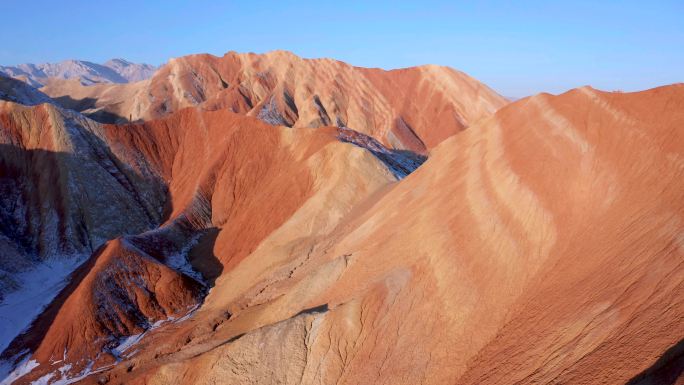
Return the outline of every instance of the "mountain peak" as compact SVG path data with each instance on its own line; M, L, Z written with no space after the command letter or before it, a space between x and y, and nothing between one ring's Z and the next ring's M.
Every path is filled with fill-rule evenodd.
M123 58L113 58L104 63L105 67L106 66L110 64L115 64L128 65L135 64Z

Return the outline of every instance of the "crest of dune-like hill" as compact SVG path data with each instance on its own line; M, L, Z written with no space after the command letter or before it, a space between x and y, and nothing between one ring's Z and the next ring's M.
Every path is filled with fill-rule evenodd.
M275 51L260 55L230 52L221 57L209 55L193 55L172 59L147 81L122 85L102 84L86 87L75 81L53 80L42 90L66 107L81 111L94 119L105 122L122 122L160 118L182 108L198 106L210 110L225 108L237 113L254 116L269 124L293 127L313 127L330 126L347 127L375 138L389 148L425 153L446 138L480 119L489 116L508 101L483 84L461 72L445 67L431 65L387 71L379 69L355 67L332 59L304 59L285 51Z

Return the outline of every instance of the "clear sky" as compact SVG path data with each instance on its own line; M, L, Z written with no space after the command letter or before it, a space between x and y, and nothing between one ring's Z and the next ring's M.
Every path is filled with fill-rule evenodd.
M58 61L71 58L102 62L114 57L160 65L172 57L204 52L220 55L230 50L259 53L277 49L289 50L303 57L332 57L358 66L396 68L429 63L447 65L462 70L486 83L505 96L518 97L543 91L557 93L586 84L602 89L631 91L684 81L684 0L666 1L496 1L440 2L424 0L405 3L394 1L239 1L119 0L115 1L34 0L30 1L3 1L0 5L0 64L11 65L26 62Z

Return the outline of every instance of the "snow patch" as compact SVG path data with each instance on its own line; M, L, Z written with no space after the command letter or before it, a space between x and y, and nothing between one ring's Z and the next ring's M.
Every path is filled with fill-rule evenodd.
M343 141L365 149L369 151L384 164L393 174L399 180L404 178L414 171L428 159L424 156L407 150L388 149L378 141L372 137L353 130L343 125L339 125L340 121L338 119L338 139Z
M169 318L169 321L171 321L175 323L179 323L184 321L192 317L196 311L200 306L201 305L197 304L190 309L187 314L177 319L175 319L172 317Z
M92 374L97 373L103 369L95 371L92 370L93 366L93 362L91 360L86 367L76 376L71 378L67 377L67 373L72 368L70 364L65 365L58 369L60 376L61 377L51 382L52 378L58 373L55 372L49 373L32 382L31 381L31 385L66 385L74 383L79 381Z
M257 118L268 124L272 125L281 126L287 126L287 123L278 110L278 108L274 97L271 97L268 102L264 103L262 107L257 114Z
M179 318L171 317L157 321L152 324L142 333L137 334L122 338L119 340L119 344L114 348L109 351L116 359L118 362L125 358L129 358L139 351L138 349L134 350L127 354L125 353L136 345L150 332L162 326L167 323L178 323L186 320L192 316L199 307L199 305L196 305L190 308L186 314Z
M38 265L31 269L17 274L16 280L20 283L21 287L17 290L5 295L4 299L0 304L0 322L3 326L0 330L0 352L4 350L11 342L15 338L29 327L32 322L66 285L66 279L86 258L85 254L71 257L52 258Z
M168 256L165 261L167 265L175 270L192 278L203 285L205 285L204 279L200 273L194 270L187 257L191 249L196 246L202 236L201 232L192 238L181 250Z
M117 359L117 361L120 360L125 352L139 342L149 330L153 330L155 327L151 327L151 328L142 333L129 336L121 339L119 345L111 350L111 352Z
M34 360L29 360L30 356L26 355L28 356L23 360L11 371L7 370L8 366L8 363L4 362L0 365L0 376L4 376L4 378L0 384L1 385L9 385L18 379L31 372L35 368L39 366L38 362Z

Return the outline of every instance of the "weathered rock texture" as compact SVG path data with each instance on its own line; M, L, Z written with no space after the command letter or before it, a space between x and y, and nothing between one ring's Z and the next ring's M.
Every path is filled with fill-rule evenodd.
M76 113L63 110L50 104L28 107L13 103L0 101L0 240L4 248L0 260L0 272L15 272L19 267L53 258L62 258L91 253L104 242L122 234L135 234L157 226L161 222L166 192L164 186L147 165L121 162L122 150L110 145L101 126ZM11 279L11 275L3 274L5 285ZM0 284L1 293L4 285Z
M222 57L207 55L192 55L170 60L147 81L123 85L101 84L86 88L76 81L52 81L42 90L66 107L79 110L97 120L108 122L158 118L185 107L198 106L210 110L226 108L238 113L254 116L270 124L294 127L345 126L375 138L387 147L424 153L446 138L482 118L490 115L506 103L505 99L471 77L450 68L430 65L389 71L356 67L330 59L303 59L284 51L275 51L263 55L228 53Z

